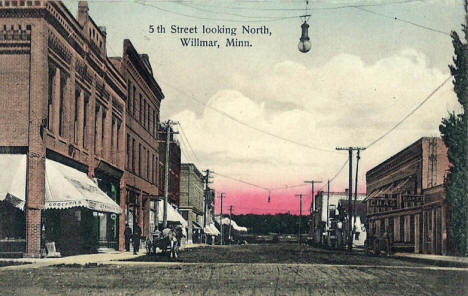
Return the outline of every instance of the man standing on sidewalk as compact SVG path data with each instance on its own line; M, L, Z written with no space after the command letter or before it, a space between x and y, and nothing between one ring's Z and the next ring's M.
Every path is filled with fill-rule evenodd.
M134 227L133 235L132 239L133 241L134 253L135 255L138 254L140 245L140 241L142 232L140 227L137 222Z
M130 250L130 242L132 235L132 231L128 224L127 222L124 234L125 240L125 248L128 253Z

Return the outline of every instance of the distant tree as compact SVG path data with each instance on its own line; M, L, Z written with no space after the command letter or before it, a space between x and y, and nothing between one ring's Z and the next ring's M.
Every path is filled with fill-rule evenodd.
M454 30L451 34L454 51L453 65L448 65L451 73L454 78L453 83L455 92L459 102L463 108L463 112L460 114L450 113L448 117L443 119L442 123L439 127L443 140L448 149L448 157L451 164L446 183L447 198L451 215L449 232L451 241L450 246L456 253L467 256L468 254L468 150L468 63L468 0L465 0L464 6L465 10L465 24L462 24L462 30L464 33L464 42Z
M247 227L252 233L261 234L275 233L288 234L296 234L298 230L298 226L299 216L285 214L269 215L264 215L247 214L243 215L237 215L233 216L233 220L237 222L239 225ZM303 217L303 225L305 225L305 217ZM307 231L303 227L303 232Z

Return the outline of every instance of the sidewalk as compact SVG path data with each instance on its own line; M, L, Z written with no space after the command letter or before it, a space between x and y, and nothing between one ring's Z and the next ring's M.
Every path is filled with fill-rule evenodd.
M459 266L468 267L468 257L463 257L447 256L428 254L404 253L395 253L391 255L397 258L408 259L419 262L427 264L431 264L441 266Z
M9 262L23 262L28 264L6 266L4 267L0 267L0 271L26 269L46 267L47 266L64 264L71 265L75 264L80 265L97 264L115 261L127 260L146 255L146 251L143 247L136 256L133 251L127 252L120 252L116 251L108 253L88 254L79 255L57 258L18 258L14 259L6 258L0 258L0 261ZM205 245L201 244L189 244L182 247L181 249L197 248Z

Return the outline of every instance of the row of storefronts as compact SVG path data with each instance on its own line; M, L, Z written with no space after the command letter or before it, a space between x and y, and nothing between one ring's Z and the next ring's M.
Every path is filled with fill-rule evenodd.
M366 173L367 194L358 194L356 200L351 205L353 209L352 233L348 233L349 226L348 217L349 206L348 201L348 192L328 192L320 191L315 197L316 209L311 216L311 229L312 238L315 243L331 247L344 248L347 244L348 238L352 235L352 244L356 247L365 247L376 252L388 244L392 251L400 251L430 254L447 254L449 241L448 229L450 221L450 208L446 199L445 182L449 167L446 147L440 137L423 137L404 149L373 168Z
M63 255L124 249L124 232L127 224L133 229L137 224L142 228L142 237L147 237L163 221L165 166L169 164L167 217L168 223L182 224L189 241L204 241L219 234L214 221L214 192L204 186L200 172L196 173L183 205L179 205L181 169L179 144L169 129L160 123L160 108L164 95L154 76L148 55L139 53L130 40L123 40L122 57L108 57L106 46L107 33L105 27L98 26L90 16L87 1L79 1L76 18L61 1L0 1L0 66L2 70L0 100L2 111L0 121L0 255L37 257L47 253L46 246L52 244ZM165 141L170 141L168 155L166 160Z
M432 137L430 138L422 138L403 150L367 172L367 210L369 243L372 247L372 242L377 239L384 239L389 240L394 250L400 250L418 253L441 254L447 254L448 239L448 227L450 218L444 183L449 166L446 147L440 138Z
M44 251L46 243L53 242L62 255L95 252L100 249L123 249L125 224L140 224L147 235L149 228L150 204L155 202L161 191L159 169L163 165L159 156L159 108L164 95L154 78L147 54L139 54L129 40L124 40L122 57L108 58L106 48L107 28L97 26L89 14L87 1L79 1L76 19L61 1L42 1L1 1L0 18L3 25L0 29L0 68L2 68L0 102L4 116L0 117L0 203L0 252L37 257Z

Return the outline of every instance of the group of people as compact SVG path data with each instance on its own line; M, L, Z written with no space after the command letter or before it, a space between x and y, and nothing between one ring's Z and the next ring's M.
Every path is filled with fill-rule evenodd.
M140 248L140 244L142 236L142 232L141 228L138 223L134 224L132 229L127 222L124 233L125 241L125 248L128 253L130 250L130 243L134 244L133 245L133 252L136 256L138 253ZM186 235L184 234L181 226L170 225L170 226L162 231L161 232L156 225L154 230L148 238L152 244L154 239L158 240L166 237L176 240L176 245L180 247L181 243L181 238Z
M135 224L133 230L130 227L128 223L127 222L124 234L125 238L125 248L128 253L130 250L130 242L134 243L133 244L133 251L135 255L139 252L140 244L140 243L142 232L141 228L138 223Z

